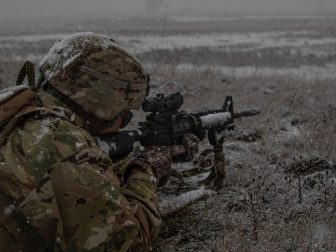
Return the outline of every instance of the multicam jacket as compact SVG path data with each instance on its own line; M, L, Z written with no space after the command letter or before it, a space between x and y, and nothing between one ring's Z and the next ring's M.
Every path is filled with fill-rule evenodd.
M151 250L153 242L159 231L160 219L155 191L156 187L153 183L149 173L140 172L130 176L126 184L121 186L114 172L110 158L99 149L91 135L85 129L85 125L81 119L72 114L61 104L46 93L39 93L44 108L49 108L52 113L43 110L35 112L16 125L9 135L5 143L0 150L0 208L4 210L0 211L0 251L147 251Z

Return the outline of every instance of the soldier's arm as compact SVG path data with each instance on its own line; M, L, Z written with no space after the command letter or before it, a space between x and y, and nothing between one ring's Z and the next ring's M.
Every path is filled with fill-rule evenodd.
M122 189L122 193L128 200L135 211L134 213L139 222L141 227L138 235L131 246L130 251L147 251L152 249L154 242L158 234L160 229L161 219L158 210L158 203L156 195L156 180L153 175L146 172L140 166L136 166L132 168L131 174L128 178L126 183Z
M157 234L160 223L160 219L157 208L157 200L155 194L155 186L151 181L150 176L144 172L132 173L128 179L126 185L121 189L118 181L112 170L110 160L96 148L91 148L77 154L64 160L55 167L51 176L53 187L62 218L65 240L69 248L75 247L86 250L104 250L109 249L113 251L126 251L131 245L135 251L139 251L140 246L145 252L152 247L152 241Z
M138 172L132 170L125 186L121 188L112 168L112 163L108 156L101 152L87 133L66 123L62 122L55 125L55 129L40 137L39 143L32 146L36 150L31 153L39 153L38 150L45 150L46 155L42 156L46 159L42 159L37 155L32 155L32 168L38 164L42 167L49 167L46 175L40 178L37 186L26 198L22 206L22 210L29 219L32 226L37 232L44 233L46 238L54 239L57 246L76 251L127 251L131 246L135 252L140 247L146 251L150 249L153 239L157 235L160 223L155 192L156 187L151 180L151 176L142 170ZM47 235L44 230L50 230Z

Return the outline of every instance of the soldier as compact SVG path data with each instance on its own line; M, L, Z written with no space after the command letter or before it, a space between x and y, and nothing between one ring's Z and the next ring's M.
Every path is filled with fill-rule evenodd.
M157 185L164 185L170 174L172 158L184 155L190 159L197 150L198 144L194 137L187 136L182 146L166 148L151 147L139 153L127 166L121 184L114 172L111 159L98 148L93 136L114 132L127 125L131 117L130 109L138 109L149 90L148 78L139 62L112 39L91 33L83 33L73 35L55 44L40 64L40 77L36 87L18 86L0 95L0 208L4 210L0 214L0 251L152 251L154 241L159 232L161 222L156 194Z

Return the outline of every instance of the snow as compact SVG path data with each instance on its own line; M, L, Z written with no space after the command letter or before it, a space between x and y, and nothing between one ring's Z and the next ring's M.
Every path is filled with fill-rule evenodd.
M74 122L76 118L76 114L73 113L71 116L70 121L73 122Z
M10 206L6 206L3 211L5 216L7 216L7 217L11 215L13 212L13 210L16 208L12 205L8 205Z
M96 114L94 115L98 118L100 118L104 119L109 118L110 113L108 113L110 112L105 110L98 108L100 109L96 109L94 114Z
M230 67L214 64L201 65L185 64L182 59L180 64L147 64L154 76L153 81L160 83L173 75L178 84L174 84L173 88L185 90L191 97L190 103L198 98L202 99L203 88L209 88L213 94L204 106L209 106L219 100L223 91L237 93L243 107L260 102L265 111L258 120L237 125L238 129L249 127L260 129L263 140L252 143L239 141L232 134L227 138L224 144L227 163L225 168L226 174L225 187L205 202L197 200L185 213L169 216L170 220L164 224L168 226L157 246L163 251L188 251L193 249L196 251L221 250L212 246L216 244L224 244L229 251L241 245L241 230L252 231L254 218L253 206L256 210L258 239L262 238L262 245L255 243L253 232L244 232L244 244L253 250L263 249L267 251L274 246L274 237L286 238L279 239L278 250L292 249L302 246L301 239L306 237L310 248L322 251L326 240L335 233L329 217L332 213L333 202L332 194L335 190L335 174L331 173L326 185L331 195L328 202L322 202L324 188L303 189L303 203L293 207L297 200L297 181L288 182L277 163L273 166L272 162L279 163L305 152L319 148L323 151L328 150L328 146L319 147L320 138L328 140L322 133L316 137L306 129L316 120L320 120L320 111L324 110L328 104L334 105L332 84L309 81L304 83L303 79L315 80L336 78L336 64L329 64L325 67L311 66L304 63L296 68L288 67L278 68L249 66L243 67L238 66ZM197 52L197 46L205 46L211 50L249 50L271 48L278 45L280 50L288 45L294 48L285 48L291 58L300 53L312 53L319 56L329 51L333 62L333 48L336 44L322 28L320 35L305 31L286 34L276 33L259 33L266 36L260 40L252 33L248 35L212 33L210 39L200 36L200 40L189 44L190 40L184 40L189 33L169 35L158 31L162 38L151 43L144 32L142 36L114 36L130 46L133 52L149 52L153 49L168 49L165 53L169 56L176 49L192 48ZM171 182L158 193L161 198L161 213L168 214L202 197L206 188L196 189L200 181L209 174L205 172L195 176L179 178L171 177ZM185 85L182 80L187 78L181 72L190 70L202 73L208 71L211 79L213 70L215 79L238 80L230 83L226 82L222 85L206 86L203 81L198 81L197 76L189 75L190 79ZM309 122L290 126L290 118L285 118L288 123L286 131L279 132L277 126L282 117L282 111L289 111L308 118ZM303 104L291 105L287 100L287 94L296 93L303 96ZM195 163L191 163L175 165L177 170L182 172L192 170ZM23 41L17 44L3 40L0 45L6 43L6 50L13 43L13 47L18 45L33 46ZM256 76L251 79L252 83L246 83L238 78ZM300 81L294 83L283 77L294 76ZM275 187L269 191L265 189L274 181ZM171 196L187 191L195 190L177 197ZM163 85L156 88L165 90L171 87ZM108 143L102 143L105 149L110 150ZM194 40L198 39L198 34L192 34ZM265 187L260 189L259 185L264 181ZM306 110L313 111L317 113L306 114ZM297 216L300 224L296 230ZM180 232L175 232L177 223ZM187 172L183 175L196 174L191 172ZM152 33L148 37L157 37ZM249 42L244 45L241 40ZM16 57L24 57L19 53ZM288 216L293 218L288 222ZM130 40L137 37L137 41ZM190 87L191 83L197 86Z
M220 48L223 50L234 50L245 51L258 49L277 48L293 47L292 53L301 52L304 54L319 54L321 53L328 54L322 50L316 47L329 45L334 46L336 43L336 38L332 37L315 36L316 32L301 30L303 31L287 32L280 31L264 32L232 33L215 32L207 34L176 34L172 35L156 34L137 35L132 36L118 35L117 40L131 50L132 53L142 53L154 50L161 49L171 50L185 48L195 48L199 47L216 48ZM72 34L62 33L46 34L0 37L0 48L8 48L20 47L17 42L34 43L46 40L56 40L67 38L60 42L51 50L47 56L48 60L55 61L55 55L64 48L70 49L63 52L64 57L70 58L79 52L69 55L72 48L69 42L79 36L83 35L93 35L88 31L87 33L80 33Z
M66 116L65 109L62 107L57 107L57 111L54 111L55 113L56 114L60 117L65 117Z
M195 168L193 163L191 162L186 162L184 163L179 163L175 164L175 167L177 171L182 172L188 171L193 169Z
M31 54L23 55L13 54L8 57L5 56L1 59L6 60L4 59L16 62L20 61L24 61L28 60L32 62L38 62L46 55L44 54L40 54L36 53L38 54ZM2 45L0 43L0 50L2 49ZM13 49L12 47L11 49L5 51L9 51Z
M29 35L11 36L6 36L0 37L0 41L16 41L33 42L37 42L47 40L58 40L71 35L72 34L66 33L52 33L50 34L35 34Z
M189 185L194 186L194 187L199 185L200 183L201 182L205 180L210 174L210 171L206 171L208 172L205 172L198 174L197 175L185 178L184 181L186 183Z
M279 68L257 67L250 66L248 67L228 67L217 65L196 65L189 63L183 63L176 65L164 64L160 64L160 68L169 70L173 67L178 72L198 71L201 72L210 70L216 72L223 74L223 76L227 76L233 78L239 78L253 76L258 77L291 76L296 77L303 80L326 80L336 78L336 73L334 69L336 68L336 64L329 64L325 67L307 66L303 66L296 68ZM154 68L158 65L149 63L144 65L148 69Z
M152 50L163 49L170 50L186 48L195 48L199 47L216 48L220 48L223 50L234 50L245 51L258 49L277 48L292 47L300 51L304 48L303 52L307 54L317 52L316 48L311 48L318 46L332 44L333 46L336 42L336 38L329 37L311 37L307 38L308 35L314 35L314 33L306 31L299 31L295 32L260 32L238 33L224 33L222 32L206 34L191 34L183 35L179 34L175 35L164 35L160 34L156 35L136 36L118 36L118 40L128 48L129 48L135 53L141 53L148 52Z
M150 182L154 184L155 185L156 185L158 181L157 180L154 176L150 176Z
M48 119L43 119L41 122L39 132L38 130L36 139L39 141L43 138L43 136L49 133L50 131L51 120L47 118Z
M199 199L206 196L214 195L216 193L212 190L206 189L203 185L201 188L187 192L175 197L171 197L161 201L159 204L160 206L160 213L163 215L167 215L177 211L178 210Z
M45 213L50 214L54 212L54 210L50 208L45 211L47 212Z
M36 161L39 163L40 163L44 160L45 156L45 152L42 150L40 150L36 157Z
M98 137L96 138L97 144L102 151L107 154L110 154L110 152L115 151L117 148L114 142L110 143L105 141Z
M211 114L199 117L202 122L202 127L205 128L209 129L210 128L216 128L222 126L224 126L231 118L231 114L228 112L222 112L224 113Z
M112 45L117 46L116 44L111 41L108 37L100 35L96 40L90 39L94 33L90 32L86 32L84 33L76 33L64 38L64 39L55 43L53 47L49 51L49 52L40 63L40 67L41 66L48 63L51 68L46 77L50 78L59 71L75 60L79 55L81 51L78 47L78 41L80 41L81 45L92 44L97 47L108 48ZM73 42L76 41L76 43Z
M7 88L4 89L0 91L0 102L3 102L8 99L16 93L20 91L24 90L28 88L29 87L21 85L19 86L15 86Z
M305 15L301 15L303 14L297 15L290 14L284 15L285 14L273 15L265 15L267 14L259 15L252 15L244 14L243 16L239 15L225 16L175 16L170 19L179 22L206 22L217 21L228 20L226 21L235 20L242 20L240 19L249 20L259 20L278 19L321 19L324 17L320 15L311 15L313 14Z
M85 143L76 142L75 146L77 147L75 148L79 148L83 146L84 144Z

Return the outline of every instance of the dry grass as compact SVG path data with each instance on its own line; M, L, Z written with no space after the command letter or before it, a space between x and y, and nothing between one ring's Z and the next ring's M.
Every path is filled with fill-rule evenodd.
M156 74L156 82L176 76L175 83L157 87L157 91L171 91L181 90L186 98L186 107L192 109L214 108L220 106L226 94L233 95L237 110L252 108L259 108L262 112L261 116L237 121L237 132L254 131L261 135L262 140L250 143L237 141L234 134L229 134L225 146L227 161L227 173L225 187L215 196L204 201L200 201L178 213L164 219L164 224L158 244L159 251L331 251L336 249L336 222L334 215L336 210L335 185L336 179L335 166L325 168L312 167L312 172L298 176L292 172L285 172L286 168L292 165L305 165L304 160L317 156L327 162L333 162L335 154L335 141L334 134L336 129L334 108L336 104L334 95L336 90L333 80L310 81L286 76L273 76L267 77L257 76L229 79L230 84L222 82L226 77L210 69L202 72L192 71L179 72L174 68L152 69Z
M233 64L232 73L226 75L209 67L200 71L196 68L182 71L173 64L178 63L173 61L170 65L155 64L149 69L152 74L153 84L152 93L181 91L185 98L185 109L200 110L220 107L224 101L225 95L233 95L236 111L252 108L259 108L263 113L257 117L237 121L236 133L231 133L226 137L225 152L227 160L225 185L216 195L197 202L175 214L165 217L163 227L157 243L157 250L162 252L177 251L336 251L336 245L336 173L335 169L336 137L336 102L335 98L336 90L335 79L311 79L281 75L273 75L265 76L254 74L244 77L237 75ZM164 23L145 20L116 21L111 23L105 20L83 23L84 29L102 32L111 24L109 32L125 34L144 34L161 32L159 34L190 33L276 31L319 31L321 36L335 37L335 17L327 19L273 20L272 24L261 20L243 20L182 24L170 21ZM13 85L21 62L1 60L0 65L0 83L2 87ZM252 132L262 137L252 142L238 140L237 135ZM50 41L35 47L37 53L45 53ZM59 28L55 31L73 32L75 24L69 28ZM317 163L311 162L316 156L324 162ZM165 57L168 52L161 52L160 57ZM316 65L323 65L323 62L311 62ZM194 56L185 61L193 62ZM250 62L253 67L259 62ZM203 52L202 57L210 56ZM139 115L135 118L144 118Z
M323 170L300 176L284 172L285 168L291 165L294 157L298 160L316 155L333 162L335 154L335 109L336 105L334 80L309 81L285 76L275 76L265 77L256 75L247 77L224 76L220 73L209 69L202 71L180 71L173 67L157 67L150 69L153 73L154 93L161 91L171 92L181 90L185 97L185 108L201 110L221 106L225 95L233 95L236 109L260 108L263 113L258 117L237 121L237 132L255 131L262 136L261 140L249 143L237 141L234 134L229 134L225 146L227 161L227 173L224 187L215 196L199 201L175 214L165 217L157 247L157 251L312 251L331 251L336 249L336 222L334 215L336 210L335 191L335 169ZM2 62L0 64L0 75L1 85L7 86L15 82L15 77L21 62ZM158 84L174 76L174 81L165 85Z

